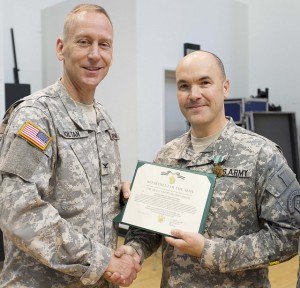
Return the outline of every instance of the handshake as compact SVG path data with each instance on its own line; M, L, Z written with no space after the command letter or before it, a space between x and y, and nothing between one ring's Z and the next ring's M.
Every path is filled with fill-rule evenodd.
M141 258L140 256L133 247L126 245L122 245L116 250L112 256L108 266L104 274L104 278L108 281L123 287L127 287L137 278L137 273L141 271L142 267L141 266Z

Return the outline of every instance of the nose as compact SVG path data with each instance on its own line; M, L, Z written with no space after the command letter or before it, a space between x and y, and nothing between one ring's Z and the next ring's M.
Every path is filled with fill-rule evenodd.
M98 46L98 43L93 43L90 48L88 55L88 59L95 61L98 61L101 57L100 50Z
M200 87L197 85L192 85L190 92L190 99L192 100L196 100L202 97L202 92L201 87Z

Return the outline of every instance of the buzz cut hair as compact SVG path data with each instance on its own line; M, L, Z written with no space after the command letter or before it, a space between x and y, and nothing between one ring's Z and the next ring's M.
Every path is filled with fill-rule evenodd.
M184 58L187 57L193 57L200 54L205 53L211 55L214 59L215 60L218 67L220 71L221 76L224 80L226 79L226 75L224 65L221 59L215 54L209 51L203 50L197 50L185 56Z
M106 10L102 7L98 5L94 4L80 4L76 6L68 13L64 22L63 33L63 38L67 38L69 34L70 29L73 23L75 16L82 12L90 12L97 13L105 15L111 24L113 26L112 22Z
M226 75L224 65L221 59L215 54L209 51L202 50L202 52L204 52L210 54L215 59L218 66L220 70L221 74L224 79L226 79Z
M224 79L226 79L226 75L224 65L220 58L216 55L213 53L206 51L204 51L212 55L215 59L220 70L221 74Z

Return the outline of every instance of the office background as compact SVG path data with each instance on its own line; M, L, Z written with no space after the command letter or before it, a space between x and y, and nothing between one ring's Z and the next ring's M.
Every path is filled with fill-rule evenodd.
M20 83L29 83L33 92L53 83L60 76L61 66L55 56L55 41L61 32L62 22L67 12L78 3L87 2L96 3L105 7L110 15L114 24L115 39L114 48L114 61L110 73L97 90L96 97L108 110L121 137L121 151L124 179L130 179L137 159L151 161L165 141L165 126L168 122L165 116L170 106L176 108L176 98L174 86L174 70L179 60L183 55L183 43L187 42L201 44L201 49L213 51L223 59L232 86L230 98L248 97L257 93L257 89L269 88L269 101L277 105L281 105L283 111L296 112L298 135L298 139L300 134L300 82L300 0L167 0L100 0L96 1L58 0L13 0L0 0L0 118L4 115L5 106L4 99L4 83L13 83L13 58L10 34L10 28L14 28Z

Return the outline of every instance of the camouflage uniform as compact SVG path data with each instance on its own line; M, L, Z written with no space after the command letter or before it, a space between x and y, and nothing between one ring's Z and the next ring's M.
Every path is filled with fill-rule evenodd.
M58 82L30 96L15 108L10 117L0 144L1 151L0 158L0 202L1 228L5 235L5 249L6 257L0 281L0 287L37 287L41 288L76 287L112 287L101 277L110 262L111 248L115 249L117 237L115 228L112 220L119 212L120 174L120 161L117 141L118 137L107 114L99 103L95 103L98 124L90 124L88 118L69 96L63 85ZM18 131L22 124L29 120L53 138L45 151L38 149L18 135Z
M295 195L300 196L300 188L294 174L288 166L284 158L275 144L263 137L237 126L230 120L219 138L206 149L203 153L197 154L193 151L189 132L165 145L159 153L156 159L157 163L211 173L213 168L213 157L217 155L224 156L225 160L221 165L225 174L217 179L209 214L204 235L206 237L204 249L200 258L187 255L167 244L159 235L146 233L139 229L131 229L126 237L126 242L130 243L143 257L147 257L157 249L162 242L163 271L161 287L180 287L184 288L193 287L201 288L220 287L248 287L270 287L268 276L268 265L286 260L297 254L297 247L299 232L295 227L299 217L299 211L295 211Z

